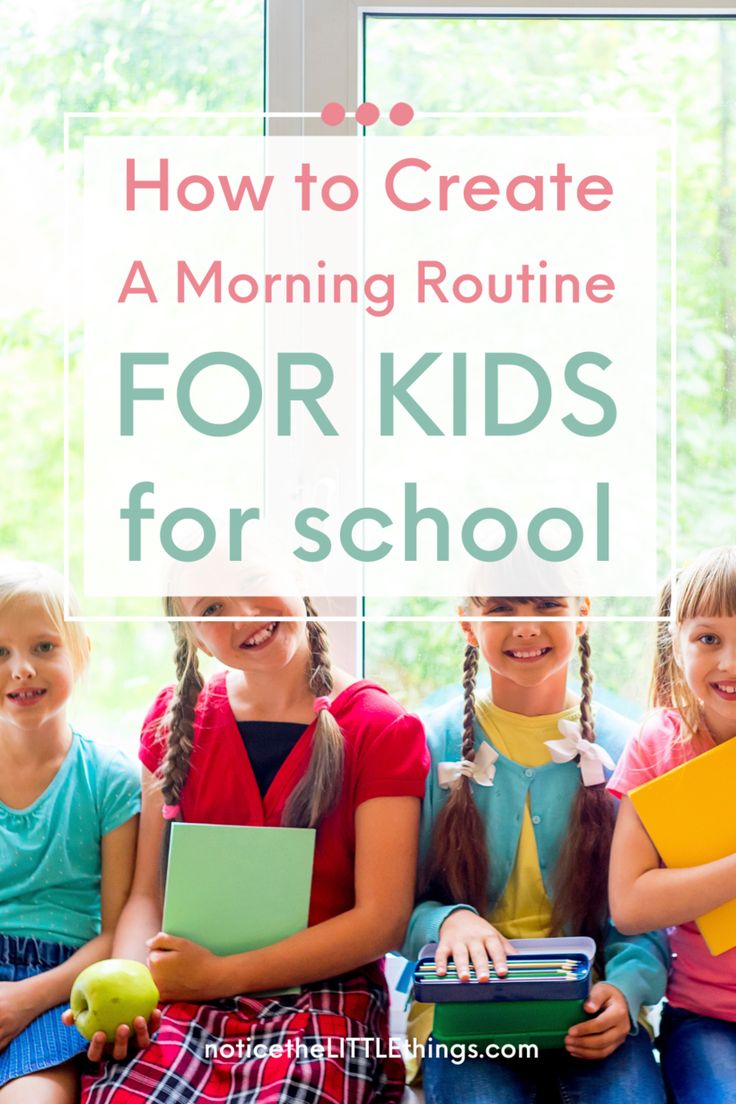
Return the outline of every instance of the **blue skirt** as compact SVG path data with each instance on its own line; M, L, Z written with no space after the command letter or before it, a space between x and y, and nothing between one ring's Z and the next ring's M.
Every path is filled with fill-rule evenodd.
M60 1015L67 1005L61 1005L45 1012L30 1023L0 1054L0 1087L12 1079L58 1065L85 1051L88 1044L75 1027L68 1027L61 1022ZM0 982L18 981L44 972L65 962L78 948L56 944L29 937L17 937L0 934Z

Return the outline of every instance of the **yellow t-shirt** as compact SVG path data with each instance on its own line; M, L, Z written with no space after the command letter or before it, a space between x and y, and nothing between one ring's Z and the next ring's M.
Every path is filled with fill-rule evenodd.
M515 863L502 896L486 919L507 938L546 938L550 933L551 905L543 884L530 810L530 802L527 794ZM574 707L555 714L530 717L505 711L487 699L477 701L476 715L484 734L498 752L524 767L538 767L550 762L551 756L544 742L560 738L558 721L578 719L579 709Z
M486 918L507 938L544 938L550 933L551 904L544 888L527 795L517 851L511 874L500 899ZM502 709L487 699L476 700L476 716L486 738L499 753L525 767L538 767L550 761L551 757L545 741L561 738L557 722L563 719L579 719L579 708L575 706L555 714L529 717ZM407 1023L407 1038L422 1044L429 1038L433 1025L434 1005L414 1002L411 1007ZM407 1077L411 1082L419 1072L419 1061L412 1056L407 1063Z

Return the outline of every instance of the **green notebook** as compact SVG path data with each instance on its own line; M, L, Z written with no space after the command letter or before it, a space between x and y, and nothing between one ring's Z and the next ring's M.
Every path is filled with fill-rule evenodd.
M221 955L235 954L267 946L307 928L315 838L315 829L278 828L196 824L176 822L172 826L163 915L163 930L170 934L190 939Z

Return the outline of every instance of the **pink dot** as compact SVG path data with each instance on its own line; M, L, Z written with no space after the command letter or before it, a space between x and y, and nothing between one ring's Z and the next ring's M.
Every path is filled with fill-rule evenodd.
M356 122L363 126L369 126L374 124L380 117L380 110L376 105L370 102L365 102L358 107L355 113Z
M324 123L329 126L337 126L344 120L346 112L342 104L335 102L330 102L323 107L321 114L321 118Z
M389 118L392 123L397 126L404 126L411 122L414 116L414 111L410 104L403 102L398 102L390 109Z

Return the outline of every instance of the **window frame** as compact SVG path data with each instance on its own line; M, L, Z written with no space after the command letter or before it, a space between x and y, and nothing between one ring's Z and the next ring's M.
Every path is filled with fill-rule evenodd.
M713 0L705 7L697 6L690 0L621 0L614 4L599 0L563 4L550 0L518 0L513 4L475 0L453 3L446 0L384 0L372 3L365 0L266 0L266 35L265 102L267 112L319 113L326 103L335 100L351 111L363 100L365 21L372 16L544 16L601 18L623 16L655 17L670 16L676 18L736 15L736 5L728 0ZM355 134L355 123L348 119L339 127L327 128L317 118L268 120L267 132L273 134Z
M265 133L275 135L355 135L355 120L347 119L338 127L326 127L318 117L325 103L337 100L351 113L365 98L365 21L372 16L477 16L602 18L634 16L641 18L736 17L736 5L728 0L711 0L707 7L695 6L691 0L621 0L613 5L604 0L561 4L552 0L518 0L514 4L476 0L453 3L446 0L385 0L377 4L360 0L266 0L265 27L264 111L313 117L266 118ZM324 599L323 613L358 618L354 621L333 624L331 634L336 661L349 669L364 672L365 650L365 622L359 619L365 612L365 601L345 598Z

